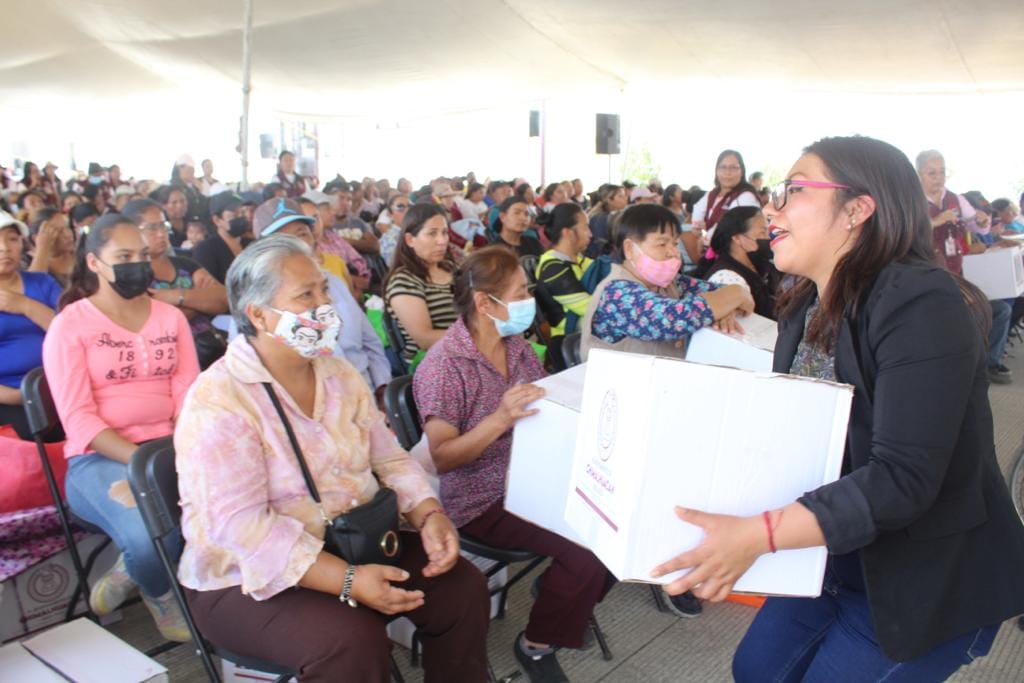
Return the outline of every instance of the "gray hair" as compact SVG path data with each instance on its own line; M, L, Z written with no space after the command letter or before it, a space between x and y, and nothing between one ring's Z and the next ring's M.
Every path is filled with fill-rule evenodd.
M943 155L937 150L931 149L920 152L917 156L915 163L916 169L918 172L922 171L929 162L935 159L944 160Z
M257 331L246 314L246 308L251 304L268 307L281 285L282 263L286 258L296 255L302 255L312 258L312 252L304 242L292 235L280 234L258 240L246 248L235 258L226 275L226 286L230 310L239 333L248 336L256 336Z

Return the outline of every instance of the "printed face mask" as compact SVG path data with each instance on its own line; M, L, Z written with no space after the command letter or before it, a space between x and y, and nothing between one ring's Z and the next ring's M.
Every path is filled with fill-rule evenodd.
M497 331L502 338L523 333L533 323L536 313L536 303L532 297L527 299L506 303L493 296L489 295L494 301L506 307L509 314L509 320L501 320L487 314L495 323Z
M280 315L279 321L270 335L291 348L304 357L309 358L331 355L336 347L342 324L337 312L331 304L325 304L301 313L271 309Z

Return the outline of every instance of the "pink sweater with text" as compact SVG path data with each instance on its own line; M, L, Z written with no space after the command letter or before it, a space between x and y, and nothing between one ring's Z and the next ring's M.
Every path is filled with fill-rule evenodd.
M43 344L44 369L67 439L64 456L70 457L94 451L90 445L98 434L108 428L135 443L170 435L188 389L199 373L198 362L188 322L176 307L152 299L149 319L138 333L117 325L86 298L68 306L53 319Z

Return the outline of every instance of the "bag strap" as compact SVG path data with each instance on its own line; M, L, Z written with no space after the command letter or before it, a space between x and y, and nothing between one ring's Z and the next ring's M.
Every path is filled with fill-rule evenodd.
M298 462L308 489L312 497L317 504L326 524L330 521L324 512L318 490L306 463L294 431L272 386L268 381L262 384L282 422L295 455Z

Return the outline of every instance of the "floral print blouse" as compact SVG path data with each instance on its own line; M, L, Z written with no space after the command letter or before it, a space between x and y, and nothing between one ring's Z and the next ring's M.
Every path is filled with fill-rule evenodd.
M615 280L605 287L592 321L592 333L606 343L616 343L627 337L647 341L671 341L681 339L704 327L713 325L714 318L710 305L699 294L717 289L716 285L682 275L676 281L682 296L676 299L651 291L641 284L627 280Z

